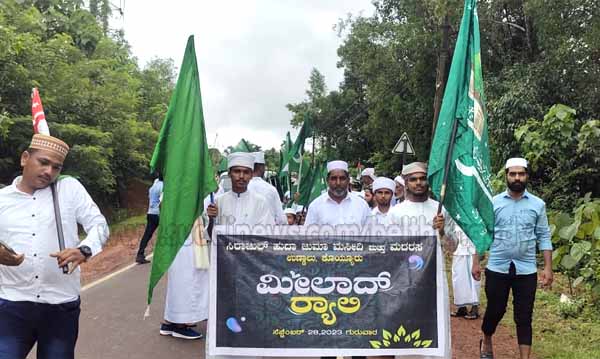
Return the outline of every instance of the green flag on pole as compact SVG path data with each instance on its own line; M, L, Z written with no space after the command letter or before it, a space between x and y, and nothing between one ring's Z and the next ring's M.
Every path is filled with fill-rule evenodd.
M189 36L181 69L153 155L150 166L154 170L161 172L164 179L163 195L157 241L155 245L148 291L148 305L152 300L153 290L160 279L170 266L179 250L190 233L193 223L203 213L203 199L211 192L215 191L217 186L207 144L194 42L193 36Z
M479 253L486 251L492 242L494 218L490 180L491 176L481 60L479 27L476 5L476 0L466 0L461 24L434 138L432 143L428 169L428 175L432 190L437 199L441 199L446 209L475 245ZM449 163L446 185L444 189L445 161ZM452 136L454 126L457 132Z

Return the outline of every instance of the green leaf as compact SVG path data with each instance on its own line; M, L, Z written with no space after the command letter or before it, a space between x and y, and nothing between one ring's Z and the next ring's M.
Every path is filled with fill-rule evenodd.
M404 338L404 340L407 344L408 343L411 341L411 337L410 335L406 335Z
M381 342L376 340L372 340L369 342L372 347L376 349L379 349L381 346Z
M422 344L421 347L426 348L427 348L432 344L432 340L425 340L420 344Z
M387 340L383 340L383 343L384 347L389 347L390 345L390 341Z
M577 265L578 261L577 261L571 256L567 254L568 255L563 256L563 257L560 263L562 267L563 267L568 270L573 268Z
M572 286L575 287L576 287L583 282L584 278L584 277L581 276L577 278L573 281Z
M392 334L388 331L384 329L382 331L383 335L383 338L387 340L389 340L392 336Z
M593 236L595 238L593 239L600 240L600 226L595 228Z
M587 241L584 241L576 243L571 247L570 253L570 256L577 262L578 262L587 254L588 254L591 248L591 243Z
M398 343L400 340L400 338L396 333L393 337L393 341L396 343Z
M580 225L580 220L577 220L568 226L563 228L559 231L559 235L561 239L569 241L571 241L575 236L576 235Z
M420 337L420 329L418 329L414 331L411 335L412 338L415 339L419 339Z
M413 342L413 346L416 347L420 347L421 343L421 341L419 340L415 340L417 341Z
M404 337L406 335L406 331L404 327L402 325L398 328L397 332L397 336L398 334L400 337Z

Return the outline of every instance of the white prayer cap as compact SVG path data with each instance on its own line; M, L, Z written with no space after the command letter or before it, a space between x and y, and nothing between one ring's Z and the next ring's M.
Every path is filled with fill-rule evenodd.
M342 170L346 172L348 172L348 166L347 162L339 160L334 160L336 161L331 161L327 163L327 169L328 173L334 170Z
M255 152L253 153L255 160L254 158L254 163L257 164L265 164L265 156L264 152L260 151L259 152Z
M285 192L284 197L289 199L290 197L290 191L289 190Z
M396 182L402 185L403 186L405 186L405 182L403 177L401 176L396 176L394 180Z
M297 212L295 213L299 213L303 211L304 207L303 205L296 205L295 211Z
M425 163L421 162L413 162L411 163L403 166L402 172L402 176L407 176L411 174L422 172L423 173L427 173L427 166Z
M375 169L373 168L365 168L361 173L361 177L363 176L367 176L374 180L376 179L375 173Z
M395 183L392 179L384 177L379 177L374 180L372 187L372 189L374 193L381 189L388 189L393 193L394 193L396 184Z
M252 153L240 152L237 152L229 154L228 159L228 168L230 169L237 166L245 167L253 169L255 158Z
M296 213L294 209L292 208L285 208L284 213L284 214L288 215L286 214L291 214L295 215Z
M507 160L505 167L505 169L507 169L511 167L522 167L526 168L528 167L528 163L526 159L522 158L511 158Z

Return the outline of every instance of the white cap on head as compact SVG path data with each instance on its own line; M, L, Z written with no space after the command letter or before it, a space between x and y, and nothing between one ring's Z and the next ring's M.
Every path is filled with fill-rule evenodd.
M296 205L295 209L296 213L299 213L303 211L304 207L303 205Z
M405 182L403 177L401 176L396 176L394 179L394 181L402 185L403 186L405 186Z
M255 160L254 158L254 163L257 164L265 164L265 156L264 152L260 151L253 153Z
M285 208L284 213L285 214L287 215L288 214L296 215L296 213L294 209L292 208Z
M289 199L291 195L289 190L285 192L284 197Z
M252 153L240 152L230 153L227 159L228 161L228 168L230 169L237 166L246 167L253 170L255 157Z
M367 176L374 180L378 177L375 176L375 169L373 168L365 168L361 173L361 177L363 176Z
M522 158L511 158L507 160L505 167L505 169L507 169L511 167L521 167L528 168L528 163L526 159Z
M395 184L394 180L391 179L386 177L379 177L374 180L372 187L372 189L374 193L381 189L387 189L394 193L396 184Z
M328 173L334 170L342 170L346 172L348 172L348 166L347 162L339 160L334 160L336 161L331 161L327 163L327 169Z
M403 166L402 172L402 176L406 176L412 174L421 172L423 173L427 173L427 166L425 163L421 162L413 162L411 163Z

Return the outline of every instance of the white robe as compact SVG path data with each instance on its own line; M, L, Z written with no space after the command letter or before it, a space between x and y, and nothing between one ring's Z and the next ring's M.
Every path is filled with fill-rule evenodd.
M437 213L438 202L429 198L426 202L413 202L406 199L404 201L391 208L388 215L391 224L404 225L407 235L433 235L438 232L432 228L432 221ZM439 239L436 246L436 254L438 270L436 280L437 288L442 290L442 304L443 312L438 314L438 326L445 336L438 338L438 342L444 350L444 356L399 356L396 358L403 359L409 358L420 359L452 359L451 346L450 307L449 300L449 294L444 265L444 259ZM455 226L454 222L443 209L445 219L445 234L454 240L454 232Z
M270 208L276 224L287 224L287 219L283 211L283 207L278 194L277 190L272 185L268 183L260 177L253 177L248 186L248 191L257 193L265 197Z
M239 224L252 225L262 224L271 225L275 224L274 218L271 214L267 201L263 196L254 192L248 191L238 194L230 190L216 198L216 201L219 213L215 224L220 225L235 225ZM217 356L209 355L208 348L209 341L207 337L205 358L210 359L258 359L262 357L242 356ZM206 283L207 289L209 284L207 279Z
M457 248L453 254L452 263L452 279L454 302L455 306L479 305L479 299L481 283L473 278L471 272L473 261L472 256L477 253L475 246L461 229L458 226L456 231L458 243Z
M209 271L205 269L196 269L194 261L194 253L192 241L192 235L190 234L178 252L168 271L168 278L165 311L164 318L169 322L182 324L187 323L194 323L208 319L209 301Z

